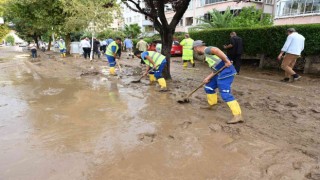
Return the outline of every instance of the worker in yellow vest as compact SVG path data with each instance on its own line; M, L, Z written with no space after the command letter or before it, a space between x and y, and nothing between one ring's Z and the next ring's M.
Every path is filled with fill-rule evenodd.
M167 63L166 58L165 56L157 52L151 51L143 51L145 52L139 51L135 51L134 55L137 57L142 59L147 66L147 68L144 74L145 76L149 72L149 78L150 82L152 83L156 81L158 81L158 82L160 86L160 91L167 91L166 80L162 77L162 73ZM150 72L148 71L151 69L149 68L153 68L153 71Z
M58 45L61 56L62 57L66 57L66 46L64 41L61 37L59 42L58 40Z
M232 124L242 122L244 122L240 106L238 102L232 94L231 88L234 78L237 73L234 67L231 62L228 58L219 48L211 46L207 47L201 40L196 40L193 44L194 52L200 55L205 55L209 67L212 71L203 81L205 84L205 91L207 95L208 106L204 107L206 109L211 109L212 107L217 105L218 101L218 96L215 90L218 89L220 93L221 98L225 101L231 110L232 114L233 114L233 118L226 122L229 124ZM217 76L214 76L216 71L217 71L225 67L227 67L221 71Z
M106 52L106 57L109 63L110 68L109 71L111 75L116 75L115 70L117 54L118 49L119 51L119 45L117 45L121 43L121 38L116 38L116 40L111 42L107 47Z
M193 58L193 51L192 47L194 40L190 38L189 34L185 34L185 39L182 40L180 44L181 45L183 46L183 52L182 57L184 70L185 69L188 67L188 62L191 62L192 66L195 67L195 64Z

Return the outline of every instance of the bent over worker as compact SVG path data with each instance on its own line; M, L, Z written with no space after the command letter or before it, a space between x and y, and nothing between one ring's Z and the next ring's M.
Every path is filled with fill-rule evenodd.
M223 52L219 48L210 46L208 47L200 40L196 40L198 41L194 41L193 46L195 52L201 55L205 55L209 66L213 71L202 81L207 84L205 84L205 91L207 95L207 98L209 106L205 107L207 109L211 109L215 105L216 105L218 101L218 97L215 89L219 89L220 94L222 98L228 105L231 110L234 117L230 120L226 122L229 124L236 123L244 121L241 114L241 109L239 104L232 94L231 91L231 86L233 82L235 76L237 72L231 62ZM214 76L215 72L224 67L225 66L227 67L216 76Z
M180 44L182 47L183 45L183 55L182 53L183 67L184 69L188 67L188 62L191 62L192 66L195 67L195 64L193 60L193 51L192 47L194 40L189 37L189 34L185 34L185 39L182 40Z
M150 69L151 68L155 69L149 73L149 78L151 83L157 81L158 81L159 84L161 89L159 90L161 91L165 91L167 90L166 81L162 76L162 73L166 65L167 61L165 56L157 52L151 51L143 51L145 52L139 51L135 51L134 55L143 60L147 66L146 72L144 74L146 76Z
M119 49L118 43L119 45L121 42L121 38L116 38L116 40L111 42L107 47L106 52L107 53L105 53L109 63L110 68L109 71L111 75L116 75L115 70L116 60L117 56L117 52Z

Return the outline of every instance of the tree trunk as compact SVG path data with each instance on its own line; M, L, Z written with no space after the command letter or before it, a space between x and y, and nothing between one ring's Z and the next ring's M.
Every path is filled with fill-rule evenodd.
M171 49L172 47L173 37L174 31L167 29L168 30L164 30L159 34L161 34L162 48L161 53L166 56L167 64L167 65L163 72L163 75L165 79L171 79L170 68Z
M70 50L71 38L71 33L68 33L66 36L66 41L65 42L66 46L67 54L70 54Z
M47 52L48 51L50 51L52 41L52 37L50 35L49 39Z

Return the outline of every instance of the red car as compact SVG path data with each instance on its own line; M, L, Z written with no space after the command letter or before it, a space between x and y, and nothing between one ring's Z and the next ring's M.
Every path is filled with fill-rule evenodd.
M183 47L180 45L178 41L173 41L172 47L171 50L171 55L173 56L177 55L181 56L182 55L182 51ZM153 41L149 46L148 51L156 51L156 44L161 43L161 41Z

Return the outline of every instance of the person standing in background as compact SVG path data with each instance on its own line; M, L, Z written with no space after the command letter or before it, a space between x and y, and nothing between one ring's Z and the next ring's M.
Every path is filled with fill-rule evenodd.
M188 66L188 62L191 62L192 66L195 67L195 64L193 60L193 48L192 48L194 40L190 38L189 34L185 34L185 39L182 40L180 44L182 47L183 45L183 53L182 57L183 63L183 67L185 70Z
M31 42L29 46L32 54L32 58L34 59L37 58L37 46L34 40L32 43Z
M58 43L59 48L61 56L62 57L66 57L66 46L64 41L61 37L60 40Z
M298 80L302 77L296 73L293 69L297 59L298 58L300 57L301 53L304 49L305 38L301 34L297 33L295 29L294 28L291 28L287 29L287 34L288 36L284 45L278 57L279 62L283 57L283 61L282 62L281 67L285 72L285 78L281 81L285 82L289 82L291 78L291 82ZM284 58L283 55L284 53L285 53Z
M141 37L139 42L137 43L136 47L138 50L143 52L147 51L148 47L149 46L147 42L142 39L144 38Z
M227 49L227 56L233 61L233 65L234 65L238 75L239 75L240 71L241 61L241 56L243 52L243 42L241 37L237 36L236 32L231 32L230 35L230 42L228 45L224 45L224 49Z
M134 55L132 53L133 44L132 40L128 37L124 40L125 49L126 47L126 52L128 52L128 56L132 56L133 59L134 57Z
M82 40L81 39L80 46L83 50L84 53L83 54L85 59L88 59L86 58L91 56L90 55L91 46L88 38L87 37L85 38Z

